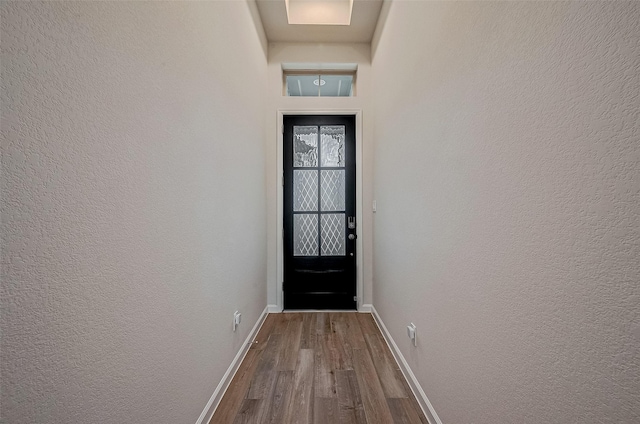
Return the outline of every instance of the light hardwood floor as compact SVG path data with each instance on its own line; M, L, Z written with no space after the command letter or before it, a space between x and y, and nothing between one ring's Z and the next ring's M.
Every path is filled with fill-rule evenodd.
M273 423L278 424L300 423L319 424L353 423L382 424L424 424L428 423L373 319L371 315L352 312L316 312L312 313L285 313L268 315L256 339L257 343L252 345L209 424Z

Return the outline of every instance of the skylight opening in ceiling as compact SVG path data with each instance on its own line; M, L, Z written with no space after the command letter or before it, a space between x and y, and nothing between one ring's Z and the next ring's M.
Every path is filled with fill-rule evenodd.
M350 25L353 5L353 0L285 0L288 23L295 25Z

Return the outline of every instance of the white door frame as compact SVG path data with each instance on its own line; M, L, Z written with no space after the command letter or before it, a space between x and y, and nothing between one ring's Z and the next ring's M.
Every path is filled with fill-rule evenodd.
M362 171L363 167L362 160L362 109L333 109L329 110L301 109L297 110L283 109L278 109L277 114L277 216L277 289L276 296L278 312L283 310L283 277L284 271L283 232L283 175L284 171L283 162L283 116L288 115L355 115L356 145L356 235L356 285L357 307L359 311L362 307L364 290L363 267L362 216Z

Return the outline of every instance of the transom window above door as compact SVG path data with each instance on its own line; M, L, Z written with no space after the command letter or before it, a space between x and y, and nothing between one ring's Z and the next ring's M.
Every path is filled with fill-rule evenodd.
M355 80L357 68L357 64L346 64L283 64L283 93L285 96L304 97L350 97L355 95ZM313 69L313 65L318 66Z

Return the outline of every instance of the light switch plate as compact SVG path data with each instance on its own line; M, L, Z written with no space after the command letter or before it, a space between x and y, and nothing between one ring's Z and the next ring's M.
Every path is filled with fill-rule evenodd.
M407 327L407 334L409 338L413 341L414 346L417 346L417 337L416 328L415 324L411 323Z
M240 311L235 311L233 317L233 331L235 332L238 325L240 324L241 320L241 313L238 312Z

